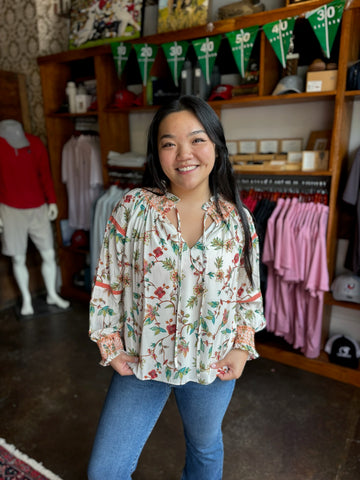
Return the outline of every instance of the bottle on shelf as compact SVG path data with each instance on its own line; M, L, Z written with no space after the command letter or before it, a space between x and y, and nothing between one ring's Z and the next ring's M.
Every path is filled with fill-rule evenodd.
M66 94L68 98L69 112L70 113L76 113L76 97L77 91L75 82L69 82L67 83L66 90Z

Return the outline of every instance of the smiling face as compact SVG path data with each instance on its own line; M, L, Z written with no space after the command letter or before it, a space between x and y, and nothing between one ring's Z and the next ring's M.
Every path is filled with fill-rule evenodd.
M215 146L205 131L203 126L194 114L185 110L176 113L172 113L165 117L160 124L158 135L158 146L159 158L161 166L170 183L170 191L180 198L185 195L192 193L209 198L210 194L209 181L209 176L214 166L215 160Z

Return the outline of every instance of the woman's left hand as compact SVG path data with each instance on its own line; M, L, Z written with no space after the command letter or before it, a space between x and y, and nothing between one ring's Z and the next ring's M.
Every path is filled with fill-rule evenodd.
M211 365L211 368L218 370L217 376L222 380L227 380L238 379L242 374L249 354L245 351L240 349L233 349L221 360Z

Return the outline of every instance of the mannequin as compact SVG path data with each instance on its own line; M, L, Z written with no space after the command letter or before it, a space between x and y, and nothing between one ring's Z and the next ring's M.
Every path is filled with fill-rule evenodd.
M57 218L58 212L46 149L38 137L25 133L21 124L15 120L2 120L0 124L0 233L2 233L2 253L11 257L14 275L22 297L21 315L32 315L34 311L29 286L29 274L26 263L27 240L29 236L39 251L42 260L41 271L47 293L46 302L50 305L55 305L63 309L68 308L70 303L59 296L56 291L56 265L51 226L50 222Z

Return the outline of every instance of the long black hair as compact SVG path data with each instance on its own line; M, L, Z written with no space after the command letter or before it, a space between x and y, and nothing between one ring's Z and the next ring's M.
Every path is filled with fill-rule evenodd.
M185 95L159 108L154 116L149 128L148 135L146 166L143 182L144 188L158 189L162 195L166 193L169 181L161 167L158 151L158 132L162 120L170 114L182 111L188 111L194 114L203 126L208 136L215 145L215 163L209 177L209 187L215 201L216 207L220 215L219 196L233 203L236 207L242 223L244 234L244 264L249 280L253 285L252 272L252 265L250 260L252 240L249 224L244 206L240 199L233 169L229 159L223 127L217 115L207 102L197 96Z

